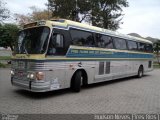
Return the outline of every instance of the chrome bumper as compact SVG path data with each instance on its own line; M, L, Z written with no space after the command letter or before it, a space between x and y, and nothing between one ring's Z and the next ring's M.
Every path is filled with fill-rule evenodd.
M19 80L11 78L11 81L12 85L22 88L22 89L34 92L44 92L51 91L50 86L50 82L36 82L24 80Z

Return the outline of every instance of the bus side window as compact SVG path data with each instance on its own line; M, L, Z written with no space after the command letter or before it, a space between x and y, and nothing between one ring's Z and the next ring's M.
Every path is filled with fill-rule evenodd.
M93 38L93 33L91 32L80 30L75 29L71 29L70 32L72 40L72 43L70 44L80 46L94 47L95 45L94 36Z
M96 37L97 41L98 47L105 48L107 48L112 49L113 47L113 45L112 38L109 36L99 34L98 33Z
M114 43L116 49L125 50L127 50L127 46L126 41L125 39L113 37Z
M137 43L137 42L129 40L127 41L128 43L128 49L130 50L137 51L138 48Z
M145 48L146 50L146 52L152 53L153 51L153 46L150 44L146 44Z
M145 43L138 42L138 50L142 52L143 52L147 51L145 49Z

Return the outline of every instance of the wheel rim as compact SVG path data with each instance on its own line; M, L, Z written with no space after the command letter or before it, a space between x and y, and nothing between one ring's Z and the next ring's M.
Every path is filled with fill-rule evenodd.
M82 87L83 83L83 77L81 76L80 82L81 82L80 84Z
M139 77L142 77L143 75L143 68L140 68L139 71Z
M140 71L139 75L141 78L142 74L142 71Z

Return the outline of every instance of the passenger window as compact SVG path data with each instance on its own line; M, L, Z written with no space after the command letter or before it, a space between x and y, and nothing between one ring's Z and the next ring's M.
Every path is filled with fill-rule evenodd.
M126 50L127 49L126 40L119 38L113 38L115 47L117 48L115 49Z
M109 36L98 34L97 35L97 39L98 47L107 48L112 49L113 47L113 45L112 38Z
M128 40L128 49L130 50L134 50L135 52L138 48L136 47L138 47L136 42L134 41L132 41Z
M94 47L95 45L94 39L92 33L90 32L80 30L72 29L70 31L72 39L72 45L85 46Z
M153 51L153 46L150 44L146 44L145 48L146 46L145 50L146 48L146 52L148 52L152 53Z
M145 43L140 43L139 41L138 45L138 49L139 51L143 51L144 53L145 49Z

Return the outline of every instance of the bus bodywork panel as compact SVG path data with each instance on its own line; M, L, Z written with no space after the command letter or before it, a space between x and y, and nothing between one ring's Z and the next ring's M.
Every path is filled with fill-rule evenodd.
M65 88L69 88L71 83L71 79L75 71L84 69L87 74L88 82L88 84L111 80L125 77L137 75L137 71L140 65L143 65L144 69L144 72L147 72L153 70L153 65L149 66L150 62L150 61L146 60L140 61L125 60L125 61L120 60L92 61L64 61L58 62L54 60L48 60L40 61L38 62L37 60L33 61L18 60L14 60L13 62L12 60L12 65L14 65L14 71L15 75L11 77L12 81L12 84L18 86L19 86L24 89L36 92L42 92L56 90ZM33 80L32 80L27 77L29 73L37 74L35 73L39 71L43 72L45 76L43 81Z

